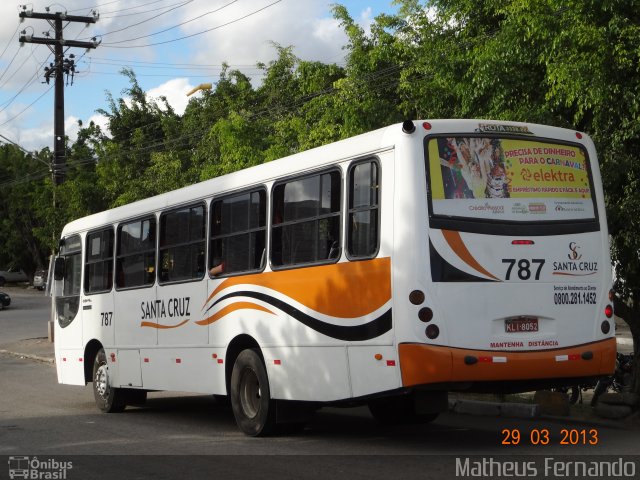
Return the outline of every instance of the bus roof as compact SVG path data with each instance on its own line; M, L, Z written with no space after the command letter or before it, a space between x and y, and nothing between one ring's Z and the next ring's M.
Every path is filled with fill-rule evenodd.
M172 206L190 203L216 195L220 195L246 187L266 183L298 173L349 160L353 158L376 154L394 147L400 138L404 137L401 122L386 127L308 150L262 164L217 177L75 220L65 226L62 233L63 236L84 231L108 224L117 223L125 219L140 216ZM529 123L474 119L435 119L433 120L416 120L413 124L433 134L444 133L469 133L474 132L496 134L522 134L555 138L576 142L576 131ZM591 142L587 135L583 134L583 141Z

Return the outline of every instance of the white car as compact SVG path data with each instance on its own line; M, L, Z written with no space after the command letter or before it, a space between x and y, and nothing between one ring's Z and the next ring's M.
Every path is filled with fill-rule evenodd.
M28 282L29 279L26 273L22 269L10 268L6 270L0 270L0 287L5 285L7 283L13 283Z

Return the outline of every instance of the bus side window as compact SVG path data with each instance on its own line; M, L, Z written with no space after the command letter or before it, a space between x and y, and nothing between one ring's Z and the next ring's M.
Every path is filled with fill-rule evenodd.
M116 288L124 288L150 286L155 282L156 234L156 217L149 217L141 220L137 220L121 224L118 228L117 235Z
M353 165L349 171L348 209L347 252L351 259L370 258L376 256L379 246L379 228L380 178L378 161L369 160Z
M278 184L273 188L273 208L271 261L274 268L314 263L327 263L338 260L340 255L341 191L341 176L339 170L332 170L328 172L308 176Z
M113 259L114 235L113 228L109 227L98 231L88 233L86 243L85 279L84 292L88 294L111 291L113 283Z
M209 263L208 267L210 276L214 277L223 274L243 273L262 270L263 266L263 254L266 243L266 191L262 188L250 191L227 196L212 202L211 213L211 222Z
M199 204L161 213L160 221L160 242L159 279L160 283L194 280L202 279L204 275L205 223L205 208L203 204Z

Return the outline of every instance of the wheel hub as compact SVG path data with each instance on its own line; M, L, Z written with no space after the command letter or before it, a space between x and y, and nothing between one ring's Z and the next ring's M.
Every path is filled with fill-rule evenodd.
M240 404L245 415L249 418L255 418L260 409L261 395L261 391L258 378L254 370L246 368L242 375L240 383Z
M94 377L94 382L96 390L101 397L106 398L108 390L108 382L107 365L101 365L96 372L95 379Z

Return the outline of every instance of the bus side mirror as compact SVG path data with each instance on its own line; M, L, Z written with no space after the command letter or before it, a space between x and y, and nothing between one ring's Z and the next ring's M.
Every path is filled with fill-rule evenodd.
M55 258L54 269L54 280L58 281L63 279L64 278L65 270L65 261L63 257L57 257Z

